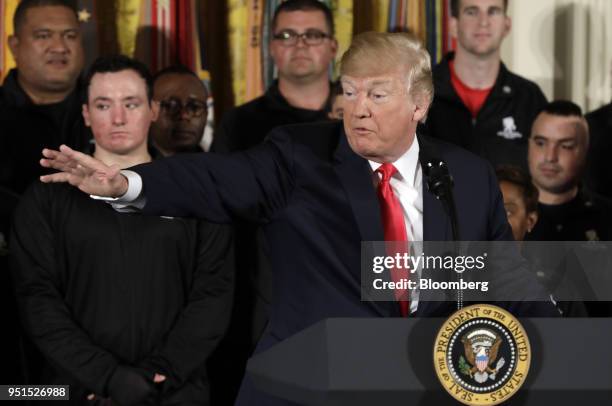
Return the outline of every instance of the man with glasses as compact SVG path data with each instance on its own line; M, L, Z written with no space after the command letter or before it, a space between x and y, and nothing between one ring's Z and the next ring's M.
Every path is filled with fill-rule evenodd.
M278 126L283 125L326 120L329 109L330 84L329 77L329 66L336 54L338 44L334 38L333 16L329 8L323 3L316 0L287 0L278 6L273 17L271 28L270 54L278 71L278 78L271 86L264 95L230 111L225 115L215 134L212 150L223 151L243 150L261 143L270 130Z
M200 146L208 116L207 104L208 92L205 86L195 73L183 66L173 66L162 70L155 75L154 82L154 92L153 97L160 105L160 114L157 121L152 123L150 133L154 147L165 157L184 152L203 152Z

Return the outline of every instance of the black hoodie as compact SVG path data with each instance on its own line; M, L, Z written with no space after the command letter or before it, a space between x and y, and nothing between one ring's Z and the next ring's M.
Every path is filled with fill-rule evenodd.
M473 152L487 159L495 166L502 164L513 164L527 169L527 142L534 119L547 102L545 96L536 84L511 72L501 63L499 74L489 95L475 119L461 100L452 85L449 64L454 57L454 53L449 53L433 70L435 94L425 125L419 127L421 133L453 143Z

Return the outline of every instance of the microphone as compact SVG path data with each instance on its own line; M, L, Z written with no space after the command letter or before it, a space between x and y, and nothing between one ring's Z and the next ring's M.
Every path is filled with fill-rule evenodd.
M443 160L437 159L428 159L423 166L424 173L427 178L427 186L429 191L434 194L438 200L445 200L449 198L452 199L452 188L454 184L452 177L449 172L446 164Z
M441 201L444 208L451 221L453 240L460 241L460 235L458 221L453 193L454 182L447 165L444 161L438 158L426 158L423 163L423 170L427 180L427 188L437 199Z
M459 243L460 239L460 234L456 209L453 194L453 190L454 182L447 165L443 160L436 158L431 158L425 154L421 156L421 160L424 174L427 179L427 188L437 199L441 201L445 211L449 217L451 222L451 228L454 244L455 255L459 255L461 247ZM457 309L463 308L463 290L457 289ZM458 281L462 281L462 275L457 272L455 276Z

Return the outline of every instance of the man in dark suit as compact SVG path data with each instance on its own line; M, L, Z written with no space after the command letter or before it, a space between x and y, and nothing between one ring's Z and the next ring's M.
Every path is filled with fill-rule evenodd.
M92 195L121 197L112 203L139 207L146 213L201 217L218 222L228 222L240 218L262 223L269 242L274 279L274 298L269 313L269 324L256 351L263 350L323 319L333 317L443 316L452 313L454 303L428 302L426 295L410 297L407 309L395 302L362 301L360 297L360 263L361 241L391 240L392 229L402 231L406 240L451 240L451 223L440 202L424 188L423 165L435 156L445 161L453 176L459 227L465 240L512 240L494 172L487 162L454 146L416 136L417 123L425 117L433 92L429 55L418 42L405 34L367 33L356 37L342 60L342 81L345 98L344 121L283 127L272 132L266 143L254 149L228 156L203 154L173 158L121 172L65 147L58 151L45 150L42 165L64 171L42 178L48 182L69 182ZM256 391L246 379L237 404L273 405L285 403ZM523 298L535 299L546 296L527 276L516 273L507 278L517 283L508 289L525 289ZM390 204L402 211L398 222L387 222ZM520 303L508 306L511 311L527 315L531 309ZM552 316L555 309L544 304L535 307Z

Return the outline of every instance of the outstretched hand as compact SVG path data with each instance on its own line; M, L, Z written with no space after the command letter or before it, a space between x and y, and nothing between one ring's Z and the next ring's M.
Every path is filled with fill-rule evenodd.
M40 177L40 181L47 183L67 182L88 194L109 197L118 197L123 195L127 192L128 186L127 180L120 172L120 168L116 165L108 166L102 162L90 156L74 150L65 145L61 145L58 151L45 148L42 152L44 158L40 160L40 164L44 167L55 169L60 172Z

